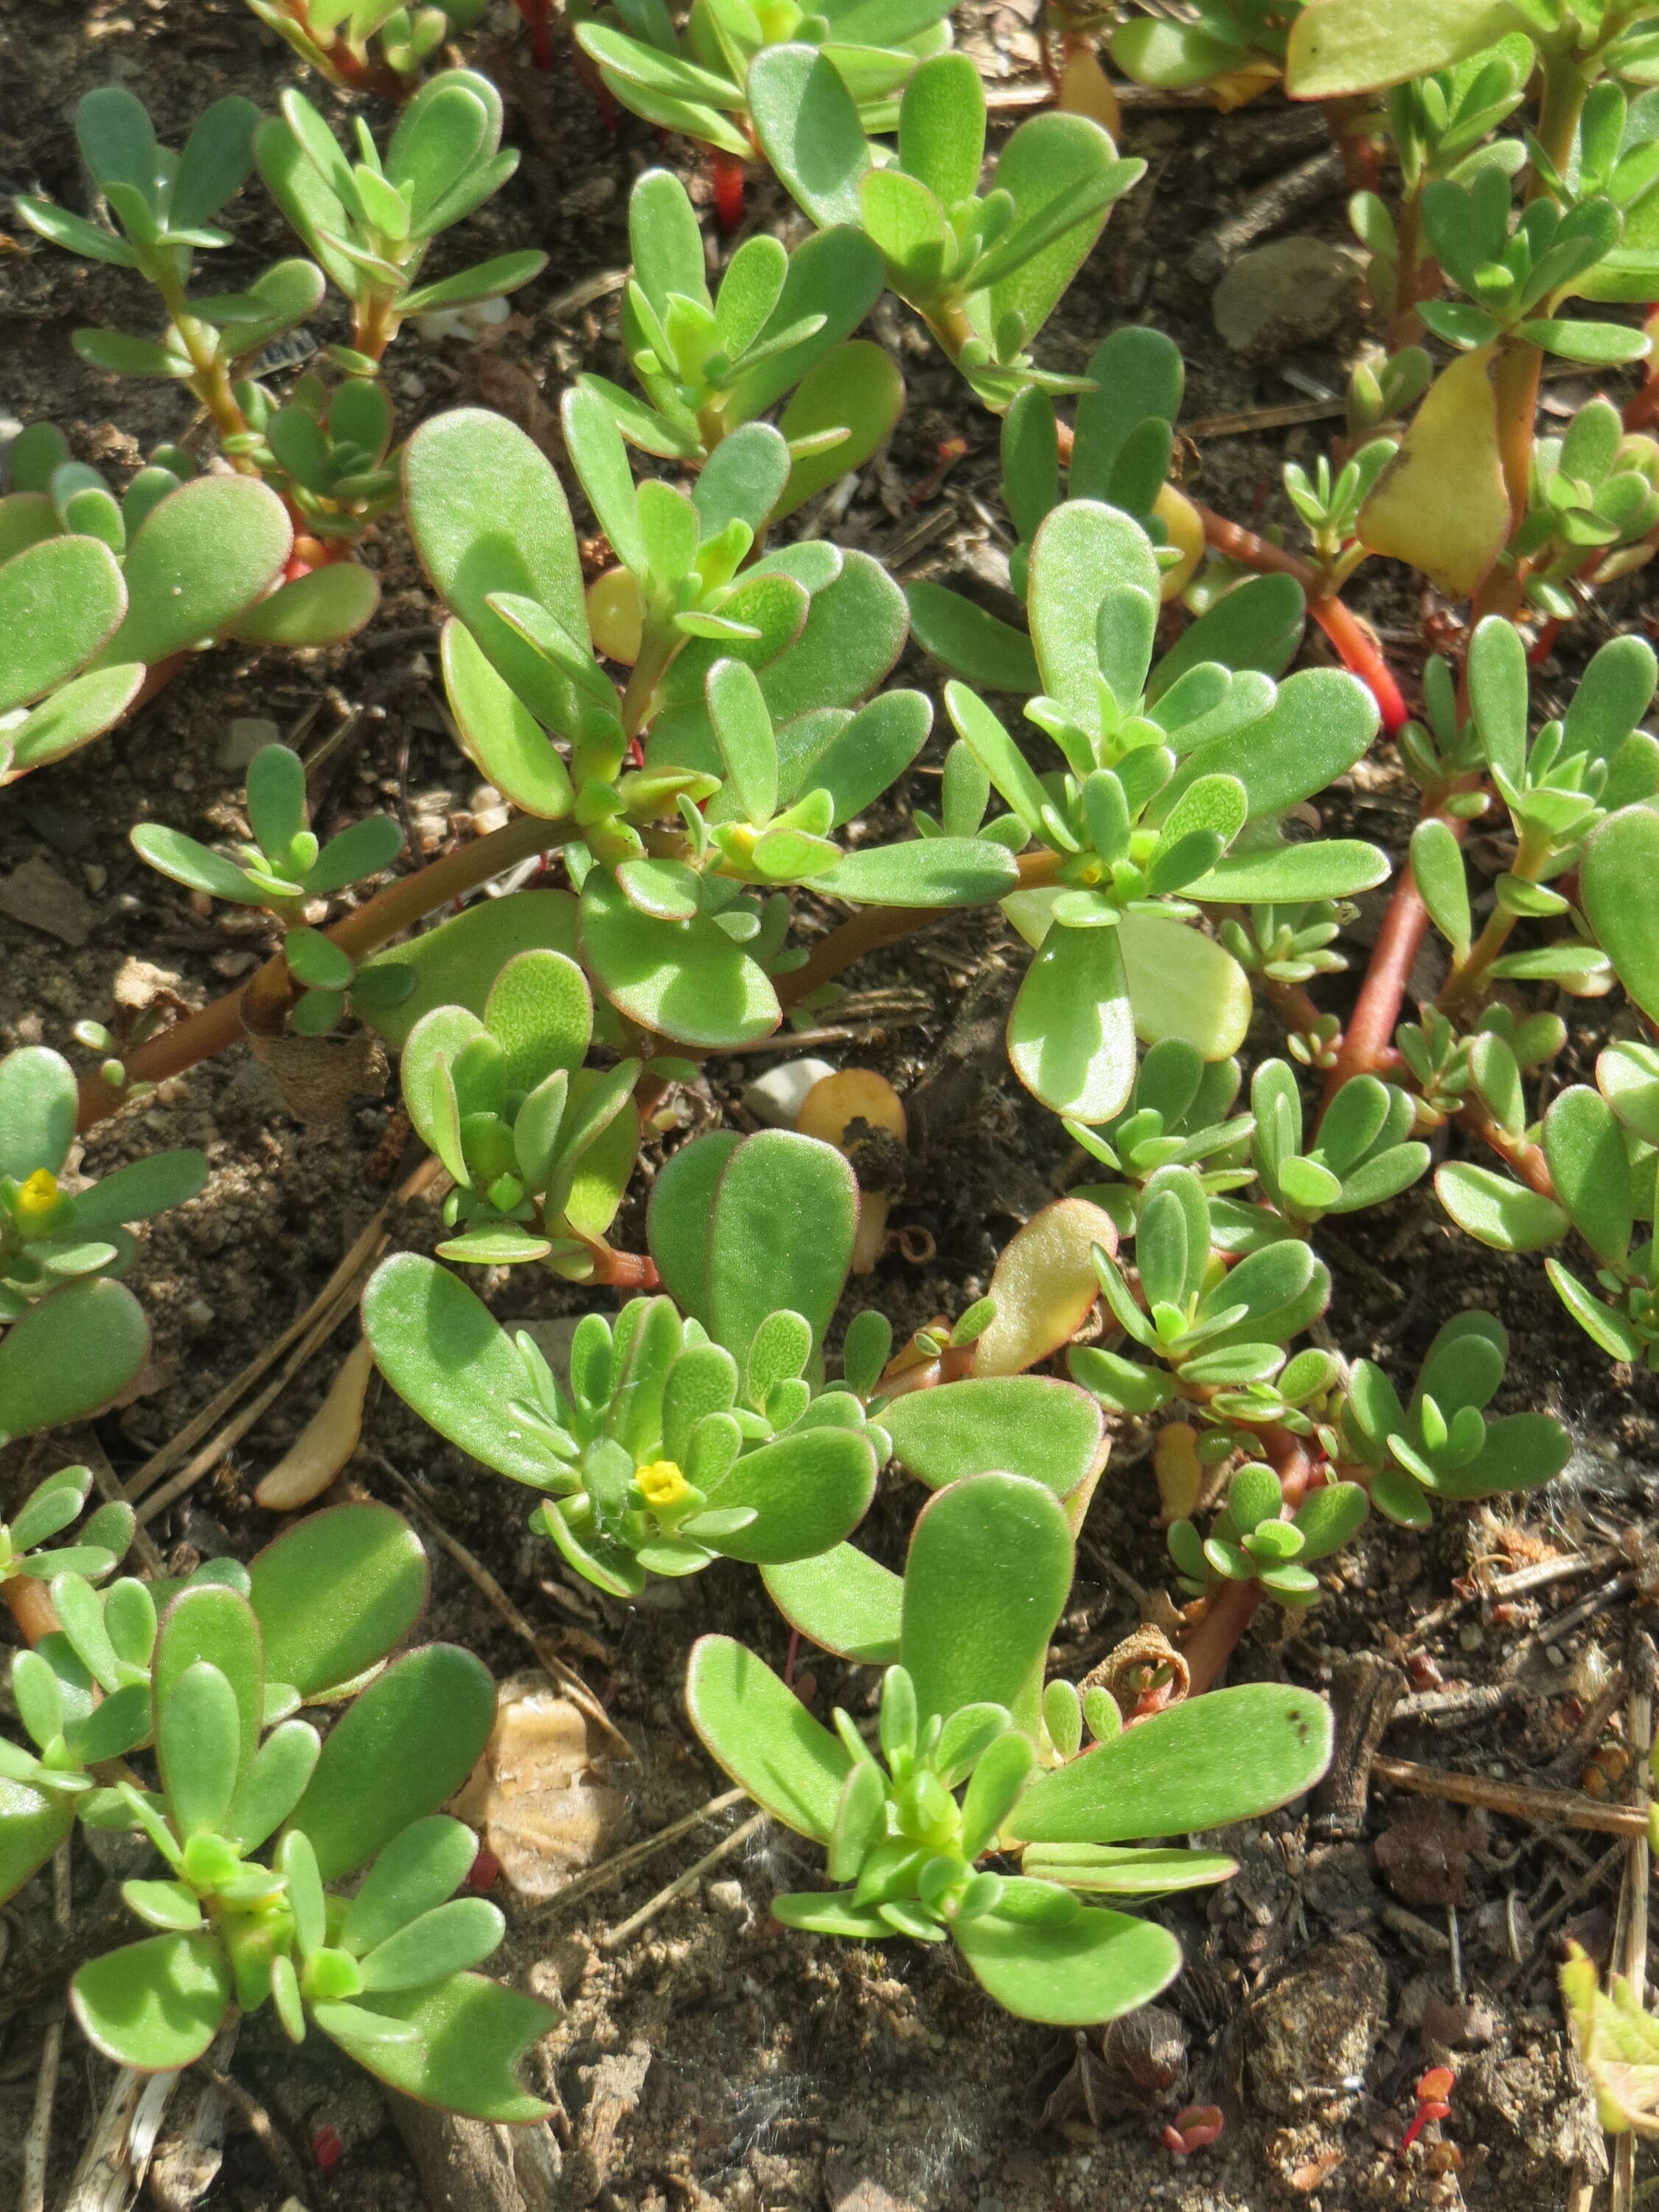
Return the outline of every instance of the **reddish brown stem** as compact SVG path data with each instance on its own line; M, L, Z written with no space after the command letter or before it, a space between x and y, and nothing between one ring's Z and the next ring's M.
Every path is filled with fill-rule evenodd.
M721 237L730 238L742 225L744 210L744 165L741 158L720 149L710 148L709 159L716 221Z
M1258 1581L1228 1581L1215 1593L1182 1650L1189 1670L1188 1697L1196 1696L1212 1686L1220 1675L1267 1593ZM1281 1484L1284 1518L1294 1517L1313 1480L1315 1469L1300 1439L1277 1424L1263 1431L1261 1438Z
M31 1648L59 1626L46 1583L33 1577L15 1574L0 1582L0 1595Z
M1385 733L1393 738L1409 718L1406 702L1373 632L1339 597L1323 597L1312 601L1309 611L1335 648L1346 668L1364 683L1376 702Z
M515 0L519 13L531 31L533 64L539 71L550 72L554 67L554 52L550 24L551 9L550 0Z
M1489 1146L1533 1191L1553 1200L1557 1195L1548 1163L1540 1146L1514 1135L1496 1121L1477 1098L1465 1104L1455 1117L1459 1125Z
M1399 878L1375 944L1355 1006L1326 1085L1326 1103L1352 1075L1379 1072L1392 1064L1394 1036L1412 967L1427 927L1428 915L1407 863ZM1451 819L1453 834L1462 836L1465 824Z
M1387 732L1393 737L1408 717L1398 685L1371 631L1338 597L1322 592L1320 574L1313 567L1258 535L1194 501L1209 544L1222 554L1258 572L1289 574L1299 583L1309 599L1310 614L1323 629L1345 665L1372 690Z
M489 835L392 884L325 933L355 959L364 957L442 906L532 854L552 848L568 835L562 825L525 815ZM258 1000L286 975L286 966L280 952L250 978L248 983L135 1048L125 1063L129 1082L157 1083L226 1049L243 1035L242 1000L245 990ZM125 1103L125 1091L114 1089L95 1073L82 1082L77 1127L83 1133Z

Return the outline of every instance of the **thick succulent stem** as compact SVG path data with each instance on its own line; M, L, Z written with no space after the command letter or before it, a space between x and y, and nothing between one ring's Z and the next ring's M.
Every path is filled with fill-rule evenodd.
M1190 1674L1188 1695L1194 1697L1214 1685L1267 1594L1259 1581L1228 1581L1213 1594L1199 1621L1182 1648ZM1301 1441L1283 1427L1276 1425L1262 1431L1262 1440L1281 1484L1284 1517L1293 1518L1310 1484L1315 1470Z
M326 931L332 942L358 960L442 907L521 860L565 842L574 832L562 823L523 815L488 836L394 883ZM242 1003L245 991L258 1004L287 972L280 952L242 987L137 1046L124 1062L128 1082L157 1083L226 1049L244 1033ZM84 1132L121 1108L126 1097L94 1073L81 1083L77 1128Z

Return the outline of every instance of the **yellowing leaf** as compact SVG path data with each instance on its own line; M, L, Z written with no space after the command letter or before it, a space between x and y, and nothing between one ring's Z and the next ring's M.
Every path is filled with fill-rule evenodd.
M978 1376L1013 1375L1032 1367L1065 1345L1081 1325L1100 1293L1091 1252L1097 1244L1115 1254L1117 1233L1109 1216L1085 1200L1067 1198L1043 1208L1018 1231L999 1258L988 1291L998 1309L990 1325L976 1341L973 1371Z
M1489 346L1455 359L1435 379L1399 449L1359 514L1359 538L1370 551L1401 560L1417 568L1451 599L1470 598L1495 562L1508 536L1511 513L1503 471L1492 375L1496 349Z
M362 1338L344 1358L320 1405L281 1459L261 1480L254 1493L255 1503L268 1511L289 1511L312 1501L328 1487L350 1458L359 1441L365 1397L374 1364L368 1340Z
M1335 98L1384 88L1463 60L1518 27L1516 11L1502 0L1312 0L1291 27L1285 68L1286 88L1291 97L1308 100Z
M1595 2088L1601 2126L1609 2134L1659 2135L1659 2023L1643 2010L1640 1999L1623 1977L1612 1976L1607 1991L1599 1989L1595 1966L1580 1947L1573 1943L1558 1978L1579 2055Z

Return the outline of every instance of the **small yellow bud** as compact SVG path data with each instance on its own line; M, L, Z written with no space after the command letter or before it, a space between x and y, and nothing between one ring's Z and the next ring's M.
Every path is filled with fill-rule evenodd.
M590 632L599 652L614 661L631 666L638 659L642 641L643 609L637 581L629 571L619 567L603 573L589 587L586 599Z
M657 1512L678 1505L689 1494L690 1487L678 1464L670 1460L659 1460L636 1469L635 1480L647 1504Z
M20 1220L38 1221L51 1212L59 1199L57 1177L45 1167L34 1170L20 1187L15 1202L15 1210Z

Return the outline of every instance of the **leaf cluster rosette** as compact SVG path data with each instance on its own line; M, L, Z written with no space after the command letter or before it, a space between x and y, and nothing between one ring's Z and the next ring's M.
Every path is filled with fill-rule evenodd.
M1265 1684L1216 1692L1121 1731L1110 1698L1044 1680L1048 1644L1072 1583L1073 1537L1064 1505L1044 1484L990 1470L950 1483L918 1519L902 1579L880 1570L814 1607L812 1633L846 1656L884 1666L878 1730L870 1745L844 1711L826 1730L759 1659L727 1637L705 1636L693 1650L686 1695L692 1723L713 1758L781 1822L823 1847L831 1889L775 1897L774 1915L791 1927L857 1940L951 1942L989 1995L1014 2014L1066 2026L1103 2021L1147 2001L1180 1970L1180 1946L1165 1929L1088 1898L1148 1899L1226 1879L1235 1863L1220 1854L1138 1844L1247 1818L1303 1792L1322 1773L1331 1749L1328 1709L1309 1693ZM1083 1749L1085 1716L1101 1740ZM1017 1857L1019 1873L981 1863Z
M628 442L647 453L702 466L727 438L784 400L777 427L787 449L788 468L766 522L778 522L836 478L860 467L886 441L904 405L904 384L892 357L873 342L849 337L882 293L885 267L874 245L859 229L842 224L811 236L790 252L769 233L757 233L740 245L712 290L696 214L681 182L668 171L653 168L637 179L629 200L629 239L634 266L623 301L623 341L644 401L604 377L585 374L578 383L600 396Z
M896 154L879 159L858 105L830 58L809 44L773 46L756 58L748 83L755 133L775 174L818 228L859 226L883 253L889 287L918 311L981 401L1000 412L1024 386L1074 392L1079 381L1036 368L1028 350L1097 239L1111 207L1145 173L1143 161L1119 159L1111 137L1096 123L1080 115L1050 112L1020 124L1000 154L991 191L978 191L986 143L986 100L977 66L966 55L935 54L914 70L898 103Z
M361 975L349 956L303 917L308 902L325 898L387 869L404 846L403 830L387 814L365 815L324 843L312 830L304 764L292 749L273 743L257 752L246 773L246 812L251 836L237 846L234 858L163 823L143 823L129 834L133 848L151 868L189 889L234 904L267 908L287 923L283 948L289 971L302 989L291 1014L294 1028L303 1035L322 1034L344 1013L349 990L359 1012L393 1007L413 994L414 978L404 965L387 962Z
M816 1555L840 1542L864 1516L890 1444L850 1389L823 1387L822 1342L850 1267L858 1198L850 1167L832 1147L787 1132L767 1132L746 1140L712 1134L682 1148L658 1175L649 1216L652 1250L667 1295L631 1300L611 1323L596 1311L583 1316L570 1342L568 1375L557 1375L528 1330L509 1336L465 1285L435 1263L406 1254L383 1264L364 1297L364 1327L378 1365L395 1390L449 1440L494 1470L545 1494L532 1521L583 1577L616 1596L637 1595L650 1575L686 1576L722 1556L762 1564Z
M149 672L178 654L234 635L257 639L291 588L279 584L294 536L282 502L265 485L245 477L197 475L194 459L175 446L158 447L118 499L98 470L70 459L61 431L38 422L21 432L9 452L11 491L0 497L0 781L64 757L110 729L137 700Z
M898 92L923 59L950 46L949 0L832 0L830 5L808 10L788 0L757 10L745 0L694 0L680 33L663 0L617 0L596 15L584 7L575 37L609 91L626 107L651 124L686 135L735 160L753 159L755 65L782 44L806 44L836 74L862 125L873 131L893 127Z
M574 952L613 1012L661 1037L702 1049L754 1041L775 1027L782 1013L773 979L805 957L786 943L795 884L852 902L945 907L985 901L1012 887L1018 874L1006 847L961 836L846 851L831 836L887 788L921 749L932 717L925 697L902 690L869 697L898 659L908 630L903 594L871 556L813 540L750 556L793 465L782 433L752 421L721 441L688 495L654 477L636 483L623 436L602 393L578 385L562 403L568 447L585 491L623 567L636 619L632 638L606 643L632 670L622 690L596 657L574 530L556 474L530 440L499 418L467 410L434 418L411 439L404 464L409 520L428 572L454 611L441 646L447 688L463 746L500 790L527 811L566 823L565 862L579 893ZM637 738L645 766L629 764Z
M549 2008L472 1972L499 1944L502 1916L482 1898L456 1898L477 1848L471 1832L435 1809L462 1784L484 1747L495 1716L494 1686L481 1663L453 1645L423 1644L386 1663L425 1606L428 1571L418 1540L390 1508L355 1504L297 1522L244 1568L221 1561L181 1586L118 1579L100 1592L79 1573L60 1570L49 1584L60 1627L12 1662L13 1696L34 1751L0 1743L0 1894L12 1893L81 1821L148 1837L165 1870L122 1883L123 1900L155 1933L82 1965L70 1984L74 2016L101 2055L143 2072L173 2071L200 2057L232 2011L271 2007L295 2044L314 2026L388 2085L447 2109L497 2122L527 2122L548 2110L515 2081L516 2061L553 2021ZM298 1709L332 1702L345 1705L325 1739ZM349 1900L327 1887L368 1869Z
M1296 904L1346 896L1382 880L1389 864L1378 849L1355 839L1284 842L1280 818L1360 757L1376 731L1376 707L1361 684L1338 671L1304 671L1279 685L1260 668L1203 657L1232 634L1212 615L1193 627L1179 665L1152 667L1158 607L1158 565L1148 536L1127 514L1095 501L1071 499L1048 514L1032 544L1028 596L1033 649L1043 690L1024 711L1064 756L1065 771L1040 775L979 695L957 681L946 685L946 708L980 778L976 790L967 775L955 826L1042 854L1042 875L1006 901L1006 911L1036 953L1008 1018L1009 1057L1023 1083L1054 1111L1093 1126L1119 1115L1135 1082L1136 1039L1185 1038L1206 1061L1227 1060L1243 1041L1252 1007L1249 975L1221 945L1193 926L1206 905ZM989 788L1010 808L1010 817L978 830Z
M128 1227L195 1196L206 1179L207 1162L198 1151L181 1148L135 1161L76 1191L66 1187L78 1104L77 1085L67 1061L48 1048L31 1045L0 1057L0 1438L30 1435L102 1409L133 1381L149 1352L149 1331L138 1302L117 1277L131 1263L137 1248Z

